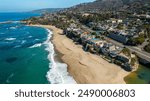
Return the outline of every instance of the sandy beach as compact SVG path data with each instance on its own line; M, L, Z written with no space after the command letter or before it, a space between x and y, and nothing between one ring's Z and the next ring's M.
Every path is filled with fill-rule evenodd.
M126 76L131 72L127 72L120 67L114 64L112 64L108 62L99 56L97 55L92 54L88 52L83 51L82 46L80 45L75 45L75 44L72 40L68 38L64 35L62 35L62 30L55 27L56 26L44 25L33 25L36 26L42 27L50 29L53 33L53 39L52 41L54 45L56 50L61 54L61 60L67 64L68 64L68 71L73 78L75 79L78 84L125 84L124 77Z

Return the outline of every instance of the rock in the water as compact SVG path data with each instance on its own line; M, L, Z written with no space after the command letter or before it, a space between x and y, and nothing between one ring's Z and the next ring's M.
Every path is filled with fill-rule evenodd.
M8 58L7 57L6 62L11 63L15 62L17 59L17 57L10 57L12 58Z

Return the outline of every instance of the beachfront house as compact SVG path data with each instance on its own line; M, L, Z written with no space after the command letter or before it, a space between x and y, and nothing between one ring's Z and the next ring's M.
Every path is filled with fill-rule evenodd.
M132 67L129 62L130 62L130 59L124 55L120 55L116 56L114 63L122 67L124 67L122 68L128 71L132 71L133 68Z
M86 48L88 46L90 46L89 50L90 48L90 52L95 53L99 53L100 45L101 45L103 41L99 38L95 38L87 40Z
M115 40L124 44L126 44L127 43L129 39L127 35L121 32L110 32L108 36L109 37Z
M77 26L75 23L71 23L69 27L64 30L64 34L68 37L76 41L78 40L76 38L80 37L80 35L82 32L83 31L79 28Z
M114 46L112 43L105 42L105 44L104 42L102 47L100 47L102 54L106 55L107 57L109 54L109 53L115 50L116 50L115 44Z

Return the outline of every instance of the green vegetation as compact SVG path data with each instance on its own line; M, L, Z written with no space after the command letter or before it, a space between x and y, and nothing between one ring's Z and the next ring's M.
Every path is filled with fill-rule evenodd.
M139 35L139 37L135 38L131 38L128 40L128 44L129 43L133 45L141 45L145 40L145 35Z
M100 14L96 13L95 14L91 14L87 16L77 15L73 15L77 18L77 20L78 18L81 23L86 25L87 24L90 22L96 22L105 20L109 19L112 15L111 13Z
M123 52L126 56L131 57L131 53L129 49L128 48L125 48L122 50L122 54Z
M141 44L145 41L145 38L143 37L136 37L138 38L134 38L133 41L136 45Z
M130 61L131 66L134 66L137 60L135 59L137 58L131 58L131 63Z
M109 32L107 31L102 31L104 32L99 32L100 35L108 36L109 34Z
M146 49L144 50L150 53L150 43L146 46L145 47L144 49Z
M145 24L147 25L144 25L145 31L146 29L147 36L149 39L150 40L150 25L149 24ZM149 44L144 47L145 51L149 52L150 54L150 41L149 43Z
M57 27L62 29L66 29L70 24L74 22L73 20L68 20L72 18L67 17L66 15L61 14L57 16L50 15L49 17L51 18L49 18L44 16L38 17L33 17L29 19L25 20L27 21L27 24L36 24L49 25L53 25Z
M145 31L146 36L150 39L150 25L148 24L144 24L142 27L142 29L146 30Z
M95 35L96 36L97 35L96 32L92 32L91 35Z
M104 40L104 37L99 35L97 35L94 37L100 39Z
M122 30L124 29L124 25L122 24L118 24L117 29Z

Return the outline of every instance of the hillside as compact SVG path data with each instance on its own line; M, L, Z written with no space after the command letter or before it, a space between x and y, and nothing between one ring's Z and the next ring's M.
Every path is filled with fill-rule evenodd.
M63 9L64 8L48 8L44 9L34 10L31 12L42 13L51 13L59 11Z
M150 0L96 0L96 1L88 3L85 3L78 5L75 6L70 8L69 10L78 11L93 11L91 10L100 12L105 11L112 11L116 10L114 11L123 10L128 10L132 9L134 12L134 10L138 10L139 7L139 9L145 5L146 3L150 3Z

